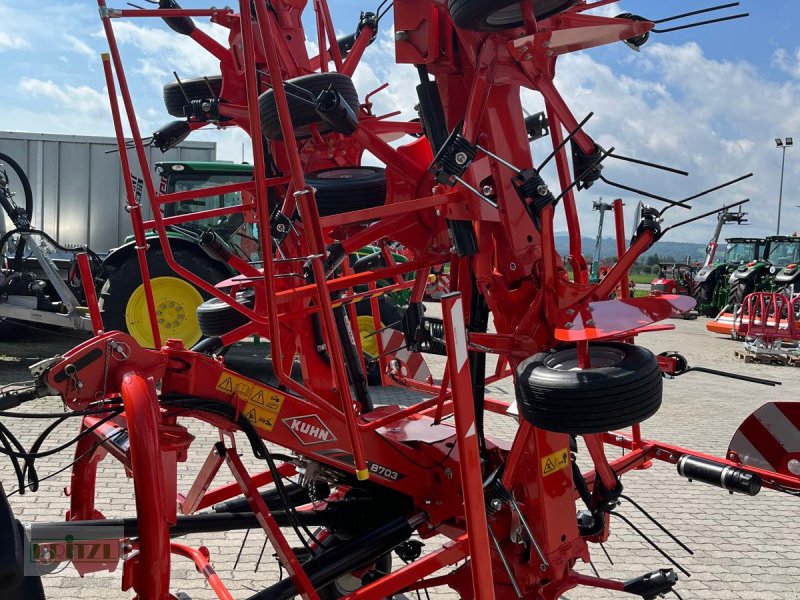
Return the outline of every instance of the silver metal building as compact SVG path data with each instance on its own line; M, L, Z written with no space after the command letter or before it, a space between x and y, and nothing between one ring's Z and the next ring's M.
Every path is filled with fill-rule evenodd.
M63 244L74 245L88 244L96 253L103 254L120 243L131 231L130 217L124 209L125 195L115 137L101 137L8 132L0 131L0 151L12 157L26 172L31 184L34 199L33 210L33 225L46 232ZM212 142L186 142L164 154L156 148L148 148L148 159L151 165L162 160L183 160L212 161L216 159L216 144ZM129 151L134 176L141 176L134 152ZM150 216L149 206L144 196L143 203L146 219ZM11 224L6 220L5 225L0 221L0 231L6 230ZM20 191L17 200L21 205L21 187L11 187Z

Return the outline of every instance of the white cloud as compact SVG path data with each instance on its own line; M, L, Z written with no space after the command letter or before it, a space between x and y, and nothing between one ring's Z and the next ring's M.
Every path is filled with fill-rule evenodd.
M410 119L418 116L413 107L417 104L416 87L419 83L419 78L413 65L395 63L393 28L382 33L374 43L368 47L361 63L355 71L353 79L361 100L385 83L389 83L388 87L370 98L374 105L373 111L377 116L401 110L401 115L392 119Z
M128 21L114 22L114 34L122 49L126 46L135 48L138 54L143 57L139 59L140 68L146 68L153 72L164 71L163 65L173 65L181 77L194 77L212 75L219 73L219 61L206 51L190 38L164 29L138 25ZM227 30L217 25L198 22L197 27L227 47ZM95 36L106 37L102 31ZM148 67L142 67L146 62Z
M75 36L65 33L64 38L67 42L71 50L76 53L81 54L91 59L96 59L99 53L93 49L87 44Z
M747 230L747 235L766 235L773 233L777 210L779 163L772 139L778 135L791 135L800 128L800 82L770 80L750 63L710 60L695 43L676 46L653 44L645 47L632 63L634 71L625 76L610 66L598 63L590 53L567 55L559 63L557 84L578 120L592 110L596 113L585 129L605 148L614 145L619 153L689 170L691 177L680 177L608 159L603 173L609 178L668 197L683 198L752 171L756 176L739 184L694 201L695 213L747 197L753 199L746 208L753 226ZM583 234L594 235L597 217L588 210L589 201L603 195L607 200L621 195L628 205L634 206L640 198L600 183L577 196L582 212ZM674 231L668 240L706 242L711 232L712 218ZM784 198L800 196L800 185L788 177L784 183ZM667 213L667 223L686 218L690 213L674 208ZM534 157L540 159L548 150L544 141L534 143ZM785 201L783 221L787 222L789 212ZM534 111L533 102L528 101L529 110ZM528 99L539 95L525 94Z
M773 64L786 73L797 79L800 79L800 48L795 49L793 53L779 47L773 54Z
M13 35L3 31L0 31L0 52L7 50L17 50L30 48L30 43L24 38L18 35Z
M104 93L88 86L73 86L69 85L59 86L52 81L32 78L23 78L18 85L20 92L34 96L47 98L55 102L56 106L69 111L87 115L106 116L110 114L108 96Z

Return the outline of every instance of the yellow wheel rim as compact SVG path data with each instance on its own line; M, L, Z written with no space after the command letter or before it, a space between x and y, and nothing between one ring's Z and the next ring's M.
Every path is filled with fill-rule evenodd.
M169 339L181 339L186 346L192 346L202 337L196 314L197 307L203 302L203 298L195 287L183 279L170 276L162 276L151 280L159 330L162 343ZM141 345L147 347L155 347L149 319L144 286L140 284L129 298L125 312L125 320L129 334Z
M371 357L378 356L379 352L377 337L377 335L370 335L375 332L374 321L373 317L370 315L362 315L357 317L357 321L362 350Z

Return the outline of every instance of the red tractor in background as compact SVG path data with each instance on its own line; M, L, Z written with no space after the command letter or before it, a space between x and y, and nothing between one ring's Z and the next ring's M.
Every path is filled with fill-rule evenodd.
M658 459L675 464L680 476L750 496L765 488L798 495L800 476L791 453L775 453L767 464L750 465L750 454L733 444L723 458L643 437L640 424L661 407L663 374L681 375L692 369L678 353L658 356L630 342L638 333L671 327L655 323L692 308L695 300L681 295L628 298L628 269L669 230L715 211L664 226L667 209L686 210L690 200L654 196L668 208L642 207L628 248L621 212L614 211L619 261L600 282L592 283L581 250L581 218L576 193L600 182L621 187L602 171L607 159L633 160L599 146L569 109L553 82L559 55L620 41L638 49L658 30L654 21L627 13L614 18L585 13L610 1L398 0L393 7L396 59L416 68L420 121L398 122L373 113L369 97L358 94L351 78L391 5L362 15L354 37L337 41L326 0L313 0L318 55L310 57L301 18L305 0L242 1L233 9L180 9L173 0L162 0L152 9L115 9L97 0L110 51L102 61L120 150L125 150L123 110L143 172L150 171L114 28L115 19L158 17L219 59L221 74L169 87L168 108L184 117L153 136L164 147L204 126L242 127L253 141L253 181L163 194L145 182L154 217L145 221L133 189L128 195L156 351L145 349L124 333L104 330L85 255L80 262L96 337L33 367L34 385L1 393L0 408L56 394L79 423L67 526L84 527L97 538L127 543L122 586L145 600L171 600L171 556L189 557L221 600L234 598L210 563L209 552L173 540L180 535L261 528L289 577L264 584L249 600L340 596L342 577L357 580L346 597L374 599L448 585L463 598L553 600L580 585L652 600L675 589L679 578L673 568L658 568L625 581L585 575L575 565L590 561L590 548L608 540L625 473ZM270 339L275 378L267 383L233 371L221 357L187 349L179 340L160 340L143 232L156 229L170 268L245 317L241 325L208 342L224 347L253 333ZM404 350L417 350L426 342L421 309L429 272L450 263L450 292L441 298L447 366L441 381L424 383L407 376L400 365L380 359L384 382L420 393L410 406L376 405L366 385L354 304L368 299L377 326L379 295L410 289L409 308L403 316ZM216 287L186 268L171 251L166 227L236 212L259 226L260 261L255 265L236 255L212 230L201 237L206 252L239 273ZM373 175L385 183L385 192L344 196L337 211L324 211L306 175L360 168L367 150L386 166ZM95 507L98 468L105 457L123 464L135 487L136 514L126 519L106 519ZM22 528L3 501L0 516L10 555L0 591L13 600L42 599L41 583L20 566ZM523 87L542 93L553 150L534 161L519 96ZM194 439L189 429L198 420L217 428L220 436L188 489L178 494L178 469ZM212 193L242 192L240 204L166 216L161 207ZM507 415L516 408L520 417L513 440L495 439L484 431L485 412ZM564 262L554 248L555 210L565 211L571 252ZM385 259L357 271L345 257L367 244L377 244ZM228 47L213 40L191 20L202 17L229 29ZM2 427L12 459L35 460L46 435L28 452ZM489 397L485 386L512 376L516 402ZM239 456L247 448L266 468L251 474ZM394 262L389 248L397 241L409 251L407 262ZM559 181L547 184L540 171L554 160ZM230 471L234 483L211 487L222 466ZM406 564L393 570L384 557L398 553ZM486 354L497 355L495 373L487 372ZM82 573L103 566L75 560ZM413 534L432 543L424 556ZM388 142L405 133L414 135L394 147ZM786 419L800 424L800 415L787 408ZM131 169L124 151L119 153L127 177ZM283 481L297 473L296 486Z
M659 263L660 272L658 276L651 284L651 288L650 295L655 296L666 294L693 295L694 290L693 279L694 275L699 267L684 263Z
M684 263L659 263L660 272L658 277L651 282L650 296L657 297L666 294L675 294L689 296L694 296L694 277L699 267ZM697 312L692 309L682 314L683 318L688 319L692 319L697 318Z

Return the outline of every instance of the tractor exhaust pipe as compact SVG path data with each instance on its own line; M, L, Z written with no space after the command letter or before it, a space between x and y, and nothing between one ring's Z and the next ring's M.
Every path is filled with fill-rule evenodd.
M315 589L319 590L346 574L374 563L378 557L388 553L411 536L413 532L426 518L421 514L410 519L398 518L367 534L335 546L303 563L303 568ZM290 578L286 578L248 598L247 600L288 600L298 594L296 587Z
M759 476L736 467L720 462L688 455L684 455L677 462L678 473L691 481L695 480L727 490L732 493L736 492L752 496L757 495L761 488L761 480Z

